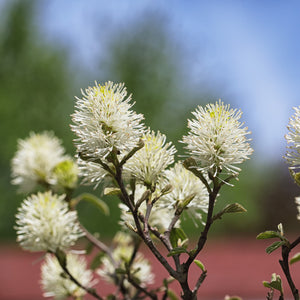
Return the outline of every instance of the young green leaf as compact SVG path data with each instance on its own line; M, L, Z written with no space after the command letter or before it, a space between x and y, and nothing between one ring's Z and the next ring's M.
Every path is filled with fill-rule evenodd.
M105 253L103 252L99 252L93 259L90 265L90 268L93 270L97 269L100 266L105 255Z
M181 247L178 247L173 249L168 253L167 257L168 255L168 257L183 253L187 253L187 250L185 248Z
M291 258L290 263L291 264L295 263L299 261L300 261L300 252L298 253L297 253Z
M275 274L274 272L272 275L271 282L263 281L263 284L265 287L277 290L282 294L283 294L282 283L280 276Z
M266 231L261 233L255 238L258 239L266 239L275 238L279 238L281 239L282 237L280 233L275 231Z
M58 260L60 264L63 268L66 267L67 263L67 259L66 254L65 252L59 249L57 249L55 253L55 255Z
M226 296L224 300L241 300L243 299L237 296Z
M89 193L83 193L78 197L79 201L85 201L89 202L94 205L105 215L109 215L109 208L106 203L94 195Z
M188 239L188 238L184 231L180 228L173 228L170 233L170 241L173 248L177 248L179 246L179 242L187 241ZM180 245L185 247L188 245Z
M228 205L222 210L213 217L213 220L220 219L221 219L222 216L227 213L240 213L248 211L240 204L238 203L233 203Z
M198 260L194 260L194 262L204 273L206 270L204 264L200 261Z
M167 293L167 294L170 299L171 300L179 300L179 299L176 295L172 290L168 290Z
M248 211L240 204L238 203L228 204L223 210L223 213L239 213Z
M119 195L121 194L121 190L119 188L113 187L106 187L104 190L104 195Z
M278 242L274 242L273 244L266 248L266 252L269 254L271 253L286 243L283 241L276 241Z

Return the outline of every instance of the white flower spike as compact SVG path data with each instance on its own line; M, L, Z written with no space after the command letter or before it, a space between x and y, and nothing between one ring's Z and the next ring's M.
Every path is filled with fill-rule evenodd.
M55 166L65 160L69 159L69 157L65 155L65 151L61 144L61 141L51 132L44 132L40 134L31 133L29 137L23 140L18 140L18 149L12 161L12 176L13 178L12 183L20 186L20 191L25 192L30 192L34 190L39 183L44 184L55 184L55 178L53 178L53 170Z
M97 84L93 87L89 87L84 91L82 91L83 99L77 98L76 109L72 117L74 123L71 127L74 132L77 136L76 143L77 151L84 159L79 159L79 165L86 182L93 184L101 181L106 176L106 171L96 162L100 160L107 163L106 159L113 150L120 156L125 155L134 148L136 147L144 130L144 126L142 122L144 118L142 114L137 114L131 110L133 104L130 103L131 99L131 95L127 98L127 91L123 84L115 84L112 82L108 82L103 85ZM97 163L98 169L93 163ZM89 171L91 165L93 170Z
M142 138L144 143L144 147L135 153L128 161L125 165L125 169L130 175L135 177L141 183L147 186L151 186L156 184L163 175L164 170L170 165L174 162L174 155L176 151L175 147L170 143L172 142L166 143L166 136L158 131L157 134L149 129Z
M300 168L300 106L298 107L294 107L295 113L290 119L288 127L289 132L285 137L287 141L288 145L288 147L287 145L288 150L285 157L286 161L289 165L291 170Z
M71 296L75 299L81 299L86 293L86 291L79 287L67 277L64 273L57 259L54 255L47 254L44 262L41 267L41 284L44 291L44 297L52 297L57 300L65 299ZM87 269L87 265L86 261L84 257L69 253L68 253L66 257L67 261L67 268L74 278L78 280L82 285L88 288L94 285L92 271Z
M75 244L78 238L84 235L81 230L77 221L77 211L68 211L68 206L64 199L64 195L59 196L51 193L50 191L45 193L39 193L36 195L32 195L24 200L16 215L16 220L17 240L23 249L28 250L33 252L38 251L47 251L56 252L57 248L63 250Z
M199 171L210 172L214 177L218 173L222 172L236 177L241 170L237 165L249 158L253 151L248 142L246 135L250 134L247 127L242 128L243 123L238 122L242 114L241 110L231 109L229 105L226 105L220 100L214 104L209 104L204 108L199 106L192 114L196 117L192 120L188 120L188 126L190 130L187 136L183 136L183 141L186 145L187 152L197 162Z
M187 213L193 218L196 218L202 220L202 214L207 212L208 207L209 197L207 189L203 183L191 172L184 168L181 162L177 162L174 167L170 169L165 171L166 177L173 188L171 192L165 195L158 201L158 205L169 210L175 210L177 206L181 205L184 201L186 199L192 196L193 198L186 208Z

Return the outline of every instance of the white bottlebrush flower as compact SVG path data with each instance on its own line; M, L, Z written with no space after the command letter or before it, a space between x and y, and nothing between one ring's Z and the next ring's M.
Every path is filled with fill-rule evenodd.
M300 220L300 197L296 197L295 200L295 204L296 202L298 212L297 219Z
M50 251L54 252L58 249L65 249L73 245L79 237L84 236L77 222L77 211L68 211L68 205L64 200L64 195L59 196L50 192L40 193L32 195L23 201L16 215L16 220L17 240L23 249L31 251Z
M113 150L120 156L125 155L135 147L136 147L144 130L144 126L142 122L144 118L142 114L137 114L132 110L131 95L127 98L127 91L123 84L113 84L113 82L108 82L103 85L97 84L93 87L89 87L84 91L82 91L83 97L82 99L77 98L76 109L72 117L74 123L71 127L74 132L77 136L76 142L77 152L85 159L79 161L80 168L85 169L85 165L87 161L94 162L101 160L107 163L106 158ZM94 178L102 179L102 175L98 176L97 173Z
M55 256L50 254L47 254L44 262L41 267L41 283L45 298L46 297L52 297L57 300L66 299L71 296L75 299L79 299L86 294L86 291L79 287L72 281L68 277L64 272ZM93 284L93 278L92 271L87 269L87 264L85 258L72 253L68 253L66 257L67 261L67 268L71 275L77 280L85 287L90 288Z
M149 224L153 227L155 227L163 233L168 227L174 215L174 210L171 210L167 207L161 207L158 203L161 201L159 200L153 205L149 219ZM121 203L119 206L121 210L121 219L120 223L125 229L127 228L126 224L130 224L131 226L136 227L134 221L132 214L129 210L127 206ZM138 184L136 186L134 197L134 202L137 203L147 189L144 185ZM139 210L145 217L146 211L146 200L139 206ZM159 188L156 188L155 193L151 196L154 198L160 194Z
M187 212L192 218L195 217L201 220L202 218L202 212L206 213L208 208L209 197L207 189L203 183L191 172L184 168L181 162L177 162L174 167L170 169L165 171L166 177L173 188L171 192L163 196L163 198L157 203L162 207L175 210L179 206L183 204L185 200L192 197L192 199L187 206L186 209Z
M300 106L298 107L294 107L295 113L290 119L288 127L289 132L285 137L287 141L288 145L288 150L286 154L285 158L290 167L290 169L300 169Z
M18 141L18 149L12 161L12 176L13 178L12 183L20 186L20 190L24 192L29 192L33 190L38 183L47 184L52 184L54 179L52 171L55 165L69 158L64 154L65 152L60 140L54 136L52 132L44 132L40 134L31 133L27 139L21 140Z
M237 165L249 158L253 151L248 142L246 136L250 133L247 127L242 128L243 123L238 122L242 114L241 110L232 109L220 101L213 104L209 104L204 108L199 106L192 114L196 117L192 120L188 120L188 126L190 130L187 136L182 137L189 155L197 161L199 171L209 171L215 176L218 172L222 171L228 174L236 176L241 169Z
M128 264L130 262L134 249L132 237L126 233L122 232L118 232L115 237L113 241L114 247L111 254L114 261L114 264L109 257L104 257L102 261L102 266L96 271L102 278L111 283L115 283L116 267L120 268L125 270L125 264ZM153 283L154 277L153 273L151 271L151 266L148 260L144 257L142 253L138 252L135 258L130 267L131 273L139 282L139 284L143 287ZM126 279L124 282L125 287L130 289L135 290L129 283Z
M174 155L176 151L175 147L170 143L172 142L166 143L166 136L158 131L156 134L152 131L148 130L144 135L142 139L144 143L144 147L135 153L128 161L125 165L125 169L130 175L135 177L139 182L148 186L155 185L163 174L164 170L170 165L174 162Z

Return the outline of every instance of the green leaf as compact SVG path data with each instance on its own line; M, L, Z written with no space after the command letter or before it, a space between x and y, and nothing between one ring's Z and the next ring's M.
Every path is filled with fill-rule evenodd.
M291 258L290 263L291 264L295 263L296 262L300 261L300 252L298 253L297 253Z
M89 193L83 193L78 197L79 201L85 201L89 202L94 205L105 215L109 215L109 208L106 203L94 195Z
M104 190L104 195L119 195L121 194L121 190L119 188L113 187L106 187Z
M194 262L204 273L206 270L204 264L200 261L198 260L194 260Z
M175 293L173 292L175 291L169 290L167 292L168 297L172 300L179 300L179 299Z
M248 211L240 204L238 203L228 204L223 210L223 213L239 213Z
M221 219L222 216L227 213L240 213L248 211L240 204L238 203L233 203L228 205L222 210L213 217L213 220L220 219Z
M168 257L183 253L187 253L187 250L185 248L181 247L178 247L173 249L168 253L167 257L168 255Z
M65 268L67 263L67 260L65 252L59 249L57 249L55 253L55 255L59 262L62 267Z
M282 284L280 276L275 274L274 272L272 275L272 277L271 282L263 281L263 284L265 287L277 290L282 294L283 293Z
M266 231L261 233L255 238L258 239L266 239L275 238L279 238L281 239L282 237L280 233L275 231Z
M170 241L173 248L182 247L187 247L186 243L188 240L188 238L184 231L180 228L173 228L170 233Z
M118 269L115 269L116 274L120 274L123 275L128 274L125 272L127 271L121 268L116 268Z
M100 253L96 254L91 263L90 266L91 269L94 270L96 269L101 265L102 261L106 254L103 252L98 252Z
M243 299L237 296L227 296L226 295L225 300L241 300Z
M266 252L269 254L271 253L286 243L283 241L276 241L278 242L274 242L273 244L266 248Z
M94 248L94 244L90 242L88 242L86 247L85 250L86 255L92 254L91 253Z

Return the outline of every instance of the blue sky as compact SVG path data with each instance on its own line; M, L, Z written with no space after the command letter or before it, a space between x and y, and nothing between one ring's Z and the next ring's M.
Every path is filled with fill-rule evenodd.
M42 27L46 38L53 42L61 43L70 47L73 61L79 61L88 70L93 71L94 61L99 53L99 44L105 45L114 31L125 26L150 9L165 16L169 27L169 32L184 50L183 57L188 76L186 80L195 88L203 78L212 86L221 84L225 86L226 94L218 96L225 102L233 102L234 106L242 109L244 121L252 132L253 146L258 156L264 159L280 159L286 150L284 136L289 118L293 112L292 107L300 105L300 59L299 55L300 45L300 1L187 1L124 0L102 1L96 0L82 1L51 0L42 2L37 15L37 21Z

